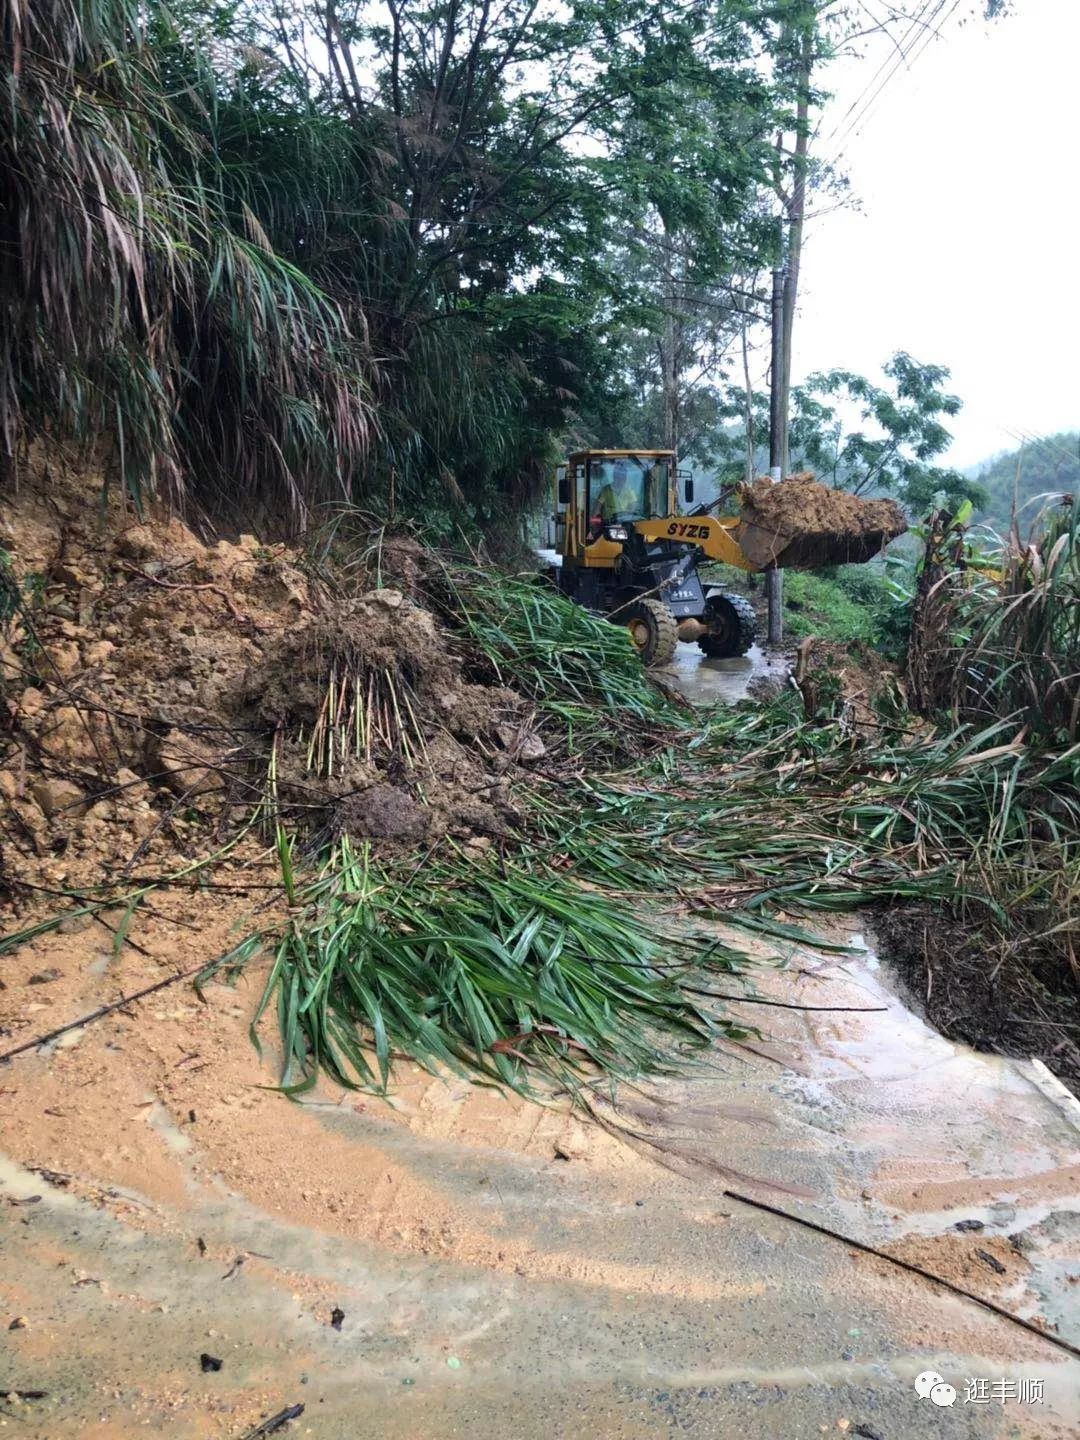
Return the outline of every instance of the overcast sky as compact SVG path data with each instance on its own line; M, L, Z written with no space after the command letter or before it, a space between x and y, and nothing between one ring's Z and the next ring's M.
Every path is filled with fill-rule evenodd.
M1020 436L1080 427L1080 86L1080 0L1015 0L1016 13L992 24L953 22L913 60L889 79L866 119L846 138L832 134L886 55L879 50L857 63L838 63L831 83L836 92L820 127L819 154L832 155L842 145L841 163L861 208L822 215L807 228L794 364L797 380L810 371L839 366L877 377L886 357L898 348L952 369L951 388L965 400L948 461L964 467L1018 443Z

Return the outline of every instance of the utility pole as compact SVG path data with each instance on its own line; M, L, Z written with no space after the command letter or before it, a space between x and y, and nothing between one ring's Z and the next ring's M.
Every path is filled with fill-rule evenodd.
M783 262L784 245L783 224L781 220L779 248L772 275L770 426L770 478L775 483L781 482L783 475L785 428L783 375L785 269ZM767 638L770 645L779 645L783 638L783 624L782 609L783 587L782 571L774 565L767 569L765 579L768 614Z

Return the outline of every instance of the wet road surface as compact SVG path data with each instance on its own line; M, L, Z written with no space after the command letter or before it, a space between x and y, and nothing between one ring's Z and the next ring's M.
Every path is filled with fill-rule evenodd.
M766 654L756 643L746 655L728 659L715 659L704 656L697 645L680 642L672 665L658 668L657 674L673 683L694 705L731 704L747 698L751 681L758 677L768 677L781 684L789 672L787 656Z
M218 1130L208 1098L191 1126L179 1079L102 1130L102 1156L143 1134L164 1147L184 1186L174 1199L151 1198L82 1174L50 1177L4 1162L2 1287L9 1313L27 1322L7 1335L0 1388L44 1388L47 1397L0 1406L13 1434L29 1437L234 1436L289 1404L306 1406L290 1433L332 1440L378 1437L724 1437L777 1440L826 1434L917 1440L925 1436L1068 1436L1080 1422L1080 1367L1046 1342L919 1278L724 1196L729 1186L900 1254L1080 1339L1080 1135L1068 1110L1041 1092L1027 1064L975 1054L938 1036L893 995L858 937L851 952L794 949L759 974L760 993L795 1004L883 1007L859 1011L765 1010L771 1037L747 1050L721 1045L689 1074L624 1090L617 1119L634 1133L627 1144L566 1112L406 1070L392 1104L324 1089L299 1106L260 1090L274 1066L243 1055L246 1084ZM280 1144L249 1144L242 1167L229 1168L223 1150L263 1110L285 1118ZM930 1370L958 1393L943 1409L916 1393L915 1378ZM210 1007L243 1009L257 997L212 986ZM973 1380L1004 1386L1002 1402L963 1401ZM84 1062L94 1064L110 1032L100 1028L82 1040ZM50 1059L31 1056L17 1083L32 1086ZM144 1014L132 1035L154 1047L153 1016ZM202 1351L223 1360L220 1372L202 1373ZM320 1183L333 1165L334 1199Z

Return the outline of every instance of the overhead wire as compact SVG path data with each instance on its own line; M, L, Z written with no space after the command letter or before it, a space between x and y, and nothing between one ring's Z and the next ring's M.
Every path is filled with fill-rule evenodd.
M838 164L851 140L868 120L891 82L903 68L909 71L933 36L937 34L961 1L953 0L952 6L940 23L936 23L949 0L926 0L904 35L899 53L889 56L887 71L875 85L876 76L870 83L875 87L866 100L861 100L855 114L846 123L842 122L836 144L836 151L831 164ZM906 48L904 44L914 29L915 34Z

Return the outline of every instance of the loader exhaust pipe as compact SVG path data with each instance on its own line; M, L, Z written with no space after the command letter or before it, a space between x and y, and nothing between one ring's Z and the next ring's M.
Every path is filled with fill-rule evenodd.
M677 628L678 637L680 641L693 642L708 634L708 626L693 618L685 618L679 621Z

